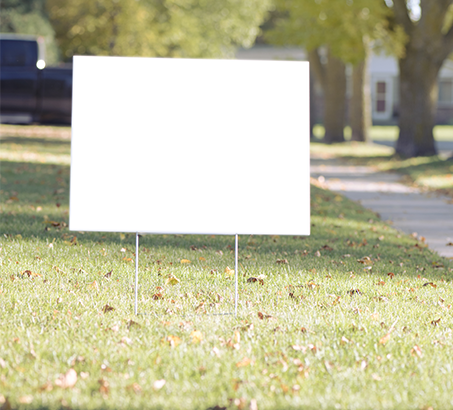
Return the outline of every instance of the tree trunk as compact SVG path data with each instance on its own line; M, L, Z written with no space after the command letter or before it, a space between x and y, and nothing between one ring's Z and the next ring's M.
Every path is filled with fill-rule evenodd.
M310 121L310 139L314 139L314 127L316 120L316 112L315 91L315 82L313 76L314 75L313 70L310 70L309 89Z
M422 50L408 49L405 57L399 60L400 80L399 137L396 146L396 153L404 157L426 156L433 155L437 153L434 141L433 130L437 105L438 90L437 79L440 68L440 66L431 60L427 54Z
M328 143L341 142L345 141L344 136L346 97L346 80L345 65L342 61L335 57L329 52L325 70L325 83L324 92L325 100L324 121L325 131L324 142Z
M321 85L324 96L324 105L323 120L325 128L324 142L328 143L339 142L344 142L345 109L346 105L345 101L346 95L346 81L345 64L340 60L334 57L328 51L327 62L322 64L318 49L313 49L309 54L310 67Z
M453 50L453 27L448 20L452 0L426 0L420 1L421 16L415 23L410 16L407 0L393 0L392 10L395 22L403 28L407 37L404 56L399 59L400 79L400 116L399 120L400 132L396 147L396 153L406 157L429 155L436 154L433 133L438 94L437 79L441 67L444 61Z
M369 130L372 124L371 115L371 102L370 83L368 69L369 58L367 56L363 61L358 63L353 67L352 76L352 96L350 102L350 123L352 134L351 139L354 141L370 142Z

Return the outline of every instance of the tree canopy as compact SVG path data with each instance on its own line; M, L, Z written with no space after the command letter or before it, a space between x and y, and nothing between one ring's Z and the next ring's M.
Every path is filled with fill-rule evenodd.
M250 46L259 32L259 27L265 16L270 4L270 0L120 0L116 1L106 0L93 1L89 0L47 0L47 7L59 44L66 59L70 59L74 54L175 57L211 57L232 56L235 45Z
M398 51L404 35L402 29L398 27L389 30L389 17L391 13L383 1L369 0L276 0L275 4L279 16L275 20L275 28L266 34L268 39L274 44L297 45L303 46L309 51L322 46L328 46L332 54L346 63L357 64L366 57L366 48L363 44L375 40L379 40L375 45L383 47L392 42L392 49Z

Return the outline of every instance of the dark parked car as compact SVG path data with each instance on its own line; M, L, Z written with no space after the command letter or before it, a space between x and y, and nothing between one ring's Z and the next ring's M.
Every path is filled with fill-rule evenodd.
M72 66L50 67L46 68L44 56L44 45L43 38L39 37L10 34L0 34L0 122L5 123L48 123L71 124L72 88Z

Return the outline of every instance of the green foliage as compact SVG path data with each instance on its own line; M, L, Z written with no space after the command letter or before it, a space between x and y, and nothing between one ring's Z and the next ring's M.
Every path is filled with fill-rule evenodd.
M236 45L251 46L259 31L259 26L262 22L269 7L270 0L134 0L124 0L116 2L101 0L94 2L90 0L76 0L69 2L65 0L47 0L47 6L56 34L58 41L66 59L70 59L75 54L100 55L180 57L214 57L231 56Z
M280 16L276 20L274 29L269 31L266 36L272 43L286 45L299 45L311 50L327 45L335 56L346 62L355 64L364 59L368 45L381 46L391 43L393 50L398 52L400 45L404 38L399 27L391 35L388 29L389 10L382 1L370 0L339 0L335 1L321 0L276 0L276 6Z
M43 36L45 38L46 50L46 60L48 64L55 64L59 59L59 55L58 48L55 41L55 33L50 22L47 14L45 10L45 0L2 0L1 4L0 23L0 31L6 33L14 33Z

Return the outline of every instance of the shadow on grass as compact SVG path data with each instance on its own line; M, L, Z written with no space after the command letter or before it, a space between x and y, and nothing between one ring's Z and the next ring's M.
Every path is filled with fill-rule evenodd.
M400 260L402 248L420 264L430 263L435 256L432 252L417 243L415 239L400 235L380 221L374 213L337 194L312 186L311 191L311 225L312 233L310 237L294 236L263 236L241 235L239 244L240 261L245 265L249 263L275 265L284 270L286 262L291 266L322 267L322 269L347 269L340 266L346 253L353 262L365 255L393 260ZM70 241L76 236L76 243L86 246L96 246L104 244L111 244L120 247L135 248L135 232L126 234L99 232L87 232L83 233L69 231L69 166L4 161L2 165L2 215L0 223L0 230L4 236L1 240L42 240L49 243L55 240ZM159 235L147 234L141 236L140 243L141 248L155 248L164 253L173 253L172 248L186 249L189 258L197 259L205 251L221 251L229 260L234 258L234 236L215 235Z
M64 405L50 406L33 405L33 403L29 404L25 407L29 410L67 410L69 407ZM93 406L93 404L90 404L90 409L97 410L114 410L118 409L125 410L136 408L135 404L130 407L118 407L107 404L108 405ZM200 410L223 410L232 409L237 406L231 407L233 406L213 405L215 406L203 407L196 407ZM298 409L301 407L294 405L290 405L286 404L284 405L276 405L272 409L279 410L285 410ZM154 410L161 410L168 407L155 404L148 403L145 409ZM318 410L320 407L310 406L303 406L303 410ZM71 406L70 408L74 410L83 410L84 407L75 406ZM328 407L327 410L334 409L336 407ZM10 408L9 406L4 408Z
M6 144L10 143L11 144L24 145L49 146L53 146L70 147L72 141L67 140L52 138L37 138L35 137L31 138L27 137L7 136L1 138L1 143Z

